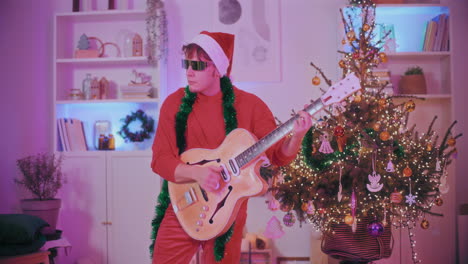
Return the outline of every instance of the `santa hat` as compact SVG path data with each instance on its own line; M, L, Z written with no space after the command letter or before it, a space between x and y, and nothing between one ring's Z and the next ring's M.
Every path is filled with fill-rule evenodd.
M209 56L212 60L215 65L221 76L229 76L232 66L234 46L234 40L235 36L231 34L219 32L211 32L203 31L193 39L190 43L196 44L202 48Z

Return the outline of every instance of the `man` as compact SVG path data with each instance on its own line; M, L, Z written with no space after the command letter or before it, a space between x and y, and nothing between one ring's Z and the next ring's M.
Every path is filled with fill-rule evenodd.
M221 144L228 133L237 127L248 130L258 138L262 138L276 128L274 117L264 102L254 95L241 90L233 86L229 78L233 59L234 35L224 33L203 31L187 45L183 47L185 58L182 63L186 71L188 86L180 89L168 96L161 108L158 127L153 147L152 169L167 181L179 183L197 182L205 191L214 192L219 188L221 179L219 166L206 166L188 165L181 162L179 156L184 151L194 148L215 149ZM214 250L216 239L205 241L196 241L185 233L177 219L172 206L168 205L158 229L154 249L153 263L188 263L199 247L203 247L203 263L220 263L215 261ZM285 165L294 159L299 149L303 137L312 124L310 115L301 111L294 125L292 136L282 139L265 152L272 163L278 165ZM242 232L246 220L247 200L240 207L234 224L232 236L225 245L221 263L240 263L240 247Z

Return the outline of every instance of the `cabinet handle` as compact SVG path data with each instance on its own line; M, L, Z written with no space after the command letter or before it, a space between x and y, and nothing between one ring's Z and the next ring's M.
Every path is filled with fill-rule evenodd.
M108 222L104 221L100 224L105 225L107 225Z
M112 225L112 222L107 222L108 225Z

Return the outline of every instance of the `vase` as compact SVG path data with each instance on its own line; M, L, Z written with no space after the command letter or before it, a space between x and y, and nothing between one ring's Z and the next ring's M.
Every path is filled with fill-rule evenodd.
M21 201L21 207L24 214L33 215L38 217L42 219L47 222L51 226L43 228L42 233L46 235L56 234L56 226L61 205L61 200L59 199L42 200L32 199L25 199Z
M399 82L399 90L400 94L426 94L426 83L424 75L418 74L416 75L408 75L402 76L402 77Z

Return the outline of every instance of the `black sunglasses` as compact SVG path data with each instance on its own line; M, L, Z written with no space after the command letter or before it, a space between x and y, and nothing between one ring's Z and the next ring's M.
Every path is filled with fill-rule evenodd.
M200 61L195 61L183 59L182 62L182 66L184 69L188 69L190 64L192 70L197 71L201 71L205 70L208 65L208 62Z

